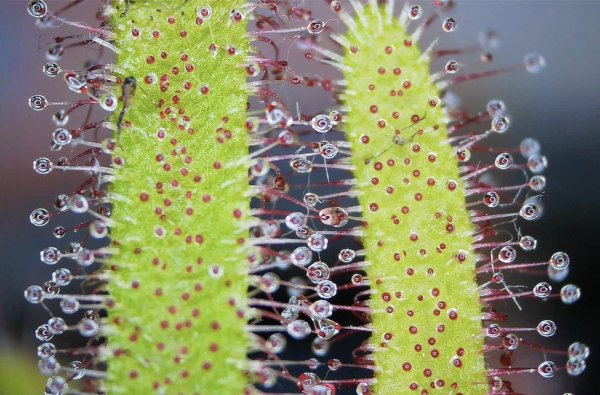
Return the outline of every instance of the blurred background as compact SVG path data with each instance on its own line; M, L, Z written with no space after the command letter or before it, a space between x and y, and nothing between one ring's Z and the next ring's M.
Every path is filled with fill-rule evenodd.
M555 381L542 392L538 386L543 380L534 380L524 392L532 394L562 394L567 391L578 395L599 393L596 374L600 374L597 355L600 349L598 322L600 295L596 288L600 282L596 251L600 234L600 182L597 174L600 169L600 73L600 1L460 1L452 12L459 24L457 32L443 37L440 47L458 48L474 44L480 30L491 29L497 32L501 45L494 53L494 65L500 67L519 63L528 52L540 52L548 64L542 74L534 75L521 71L463 84L455 89L463 104L474 111L480 111L489 99L500 98L508 105L512 120L510 132L497 144L504 147L516 146L525 136L533 137L540 141L550 164L545 174L549 182L544 198L545 216L539 221L522 225L524 233L534 235L539 241L536 256L544 260L556 251L566 251L571 258L572 270L568 280L580 286L584 292L578 303L572 306L536 303L526 307L543 311L530 314L557 321L559 330L551 343L564 348L576 339L591 346L592 353L588 361L588 372L574 379L562 374L560 389ZM50 133L54 127L49 117L54 111L33 112L26 104L31 95L40 93L55 101L72 99L61 82L49 80L41 71L49 37L35 27L34 20L26 12L27 0L0 0L0 137L0 250L0 395L25 395L42 393L44 380L35 367L35 348L38 344L32 331L48 317L40 307L26 304L22 292L29 284L42 284L53 270L39 262L39 251L46 246L58 244L48 228L35 228L28 220L30 212L36 207L50 207L55 196L71 190L81 178L55 174L44 177L36 175L31 168L32 159L42 156L54 157L49 152ZM67 15L73 20L91 20L99 2L86 0ZM67 57L62 62L75 67L78 62ZM466 63L464 72L482 67ZM308 4L321 5L322 0L306 0ZM61 0L52 2L53 6L69 4Z

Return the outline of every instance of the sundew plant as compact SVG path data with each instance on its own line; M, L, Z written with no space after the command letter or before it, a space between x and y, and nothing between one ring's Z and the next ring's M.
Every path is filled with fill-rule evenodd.
M46 309L50 318L36 329L40 372L48 377L45 394L342 394L521 394L512 377L581 375L589 349L576 341L566 349L555 349L549 340L558 326L521 308L522 301L558 299L569 305L580 299L579 287L565 282L571 261L564 251L536 258L537 239L520 231L519 223L540 218L547 160L536 140L525 137L516 148L487 144L488 138L512 130L509 106L496 96L476 108L463 108L452 88L504 73L541 72L545 58L532 52L505 69L493 66L494 34L486 34L465 48L446 47L427 37L460 34L459 22L451 15L452 1L434 0L432 5L390 0L307 1L263 0L136 0L49 2L33 0L25 8L53 41L45 48L44 75L62 80L73 94L72 102L53 102L52 91L31 96L29 107L52 115L51 152L32 161L38 174L60 172L74 179L74 189L54 198L51 208L36 208L29 217L34 226L52 226L57 246L41 246L40 260L54 270L47 282L26 288L25 299ZM88 8L98 23L90 24L68 18L74 7ZM72 228L59 224L66 212L81 216ZM332 104L312 113L304 110L321 97ZM535 355L537 364L522 366L517 356L524 352ZM81 64L64 64L64 53L82 53ZM61 337L77 338L80 346L64 346ZM468 65L485 64L485 72L468 72ZM512 309L524 316L515 321Z

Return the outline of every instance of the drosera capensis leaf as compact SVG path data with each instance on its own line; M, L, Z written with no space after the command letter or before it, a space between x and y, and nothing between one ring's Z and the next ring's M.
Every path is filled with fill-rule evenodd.
M116 46L122 50L117 56L116 67L123 70L124 77L132 76L138 81L135 96L124 117L121 137L112 161L118 165L109 192L114 197L113 216L118 222L111 233L112 243L119 251L111 257L108 290L112 301L108 311L110 355L105 386L112 393L209 393L218 387L223 394L242 393L247 384L246 357L249 342L244 328L246 323L247 257L253 250L246 242L249 234L242 227L249 211L247 166L226 167L248 153L248 134L244 128L248 93L243 88L247 74L242 66L250 47L245 20L232 21L231 10L239 5L237 1L210 0L199 6L194 2L169 7L160 1L130 2L127 15L121 17L122 0L114 4L116 11L111 18Z
M352 47L344 52L343 67L347 87L342 99L347 114L344 127L353 152L352 161L364 219L367 224L363 240L367 258L371 263L367 270L373 291L370 302L373 332L370 342L377 350L374 354L374 364L379 367L373 388L375 394L398 394L416 390L446 387L465 394L487 394L487 383L482 352L483 338L479 317L481 308L476 286L472 244L473 228L465 205L464 185L460 180L455 149L449 144L446 127L449 119L439 98L441 94L431 78L429 61L397 19L386 19L384 9L366 6L354 21L357 29L349 29L343 39Z

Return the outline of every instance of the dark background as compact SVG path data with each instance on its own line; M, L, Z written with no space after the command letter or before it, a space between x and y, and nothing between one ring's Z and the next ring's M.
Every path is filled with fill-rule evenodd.
M565 307L557 303L531 306L544 312L530 314L555 319L560 329L551 342L565 348L571 341L580 340L592 347L587 373L574 379L562 375L563 387L558 389L555 380L544 391L537 385L544 380L532 380L529 388L520 390L533 394L573 392L578 395L598 393L597 377L600 372L597 355L600 346L598 326L600 269L598 269L600 201L600 159L599 67L600 1L462 1L452 13L460 25L455 33L444 36L441 47L459 47L472 44L480 30L490 28L496 30L501 40L494 62L498 67L517 63L530 51L543 53L548 65L543 74L535 75L519 72L464 84L455 90L468 107L479 111L490 98L502 98L509 106L512 122L510 133L497 145L511 147L528 135L539 140L550 163L547 172L548 186L544 199L546 210L543 220L523 225L525 232L539 238L538 256L543 260L559 249L571 256L572 270L568 282L579 284L584 294L577 304ZM27 97L41 92L54 102L70 97L62 86L42 75L43 51L38 49L39 31L25 10L27 1L0 1L0 322L0 379L9 377L29 382L42 380L35 372L35 341L32 330L45 319L40 307L27 305L21 293L28 285L42 283L52 270L39 262L38 255L41 248L56 243L50 234L50 228L35 228L28 221L29 212L36 207L49 207L56 194L71 190L77 180L64 176L40 177L31 170L31 161L37 157L49 155L48 142L53 126L49 119L51 111L33 112L27 107ZM80 6L68 16L72 19L82 18L95 8L95 2L86 0L89 5ZM24 366L34 371L32 376L19 362L22 358L31 359ZM464 70L477 70L479 66L466 64Z

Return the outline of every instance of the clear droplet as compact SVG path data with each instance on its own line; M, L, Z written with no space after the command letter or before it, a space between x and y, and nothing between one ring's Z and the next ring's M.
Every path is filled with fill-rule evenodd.
M527 160L527 166L530 171L534 174L539 174L546 170L548 166L548 162L546 157L542 155L536 154L532 154L534 155L529 156Z
M40 111L44 109L49 105L48 101L44 96L40 95L34 95L30 97L28 101L29 107L36 111Z
M420 18L423 14L423 11L421 6L417 5L413 5L409 7L408 13L408 17L412 20L416 20Z
M333 312L333 308L330 302L326 300L317 300L308 307L310 311L315 317L322 318L327 318L331 316Z
M30 303L35 304L41 303L44 299L44 293L42 287L37 285L30 285L24 292L24 296L26 300Z
M500 198L498 193L494 191L489 191L484 195L483 200L484 204L488 207L489 207L493 208L498 206L500 202Z
M492 276L491 281L495 283L500 283L504 281L504 277L502 273L500 272L494 272Z
M524 158L528 158L533 155L539 154L541 150L541 146L539 142L536 140L532 138L525 138L520 144L519 148L521 154Z
M358 384L356 388L356 394L359 395L368 395L372 394L371 388L368 383L364 382L362 382Z
M72 274L71 274L70 270L69 270L65 268L61 268L59 269L58 269L52 273L52 277L53 281L57 283L60 286L66 286L70 284L73 278Z
M44 17L47 13L48 9L46 3L42 0L31 0L28 5L27 8L28 13L32 16L38 18Z
M66 110L62 109L54 113L52 118L56 126L61 127L65 126L68 122L69 120L69 116Z
M311 250L307 247L303 246L295 249L291 254L290 258L293 264L298 266L302 266L302 267L307 265L311 262L313 254Z
M247 76L250 78L256 77L261 74L262 70L263 70L261 66L258 62L255 61L251 61L246 64L245 70L246 69Z
M495 132L500 134L505 133L508 129L510 125L510 119L504 116L497 116L492 119L491 124L491 129Z
M533 176L529 181L528 184L532 191L539 192L543 191L545 189L546 185L546 179L544 176L536 175L537 176Z
M42 157L37 159L33 162L33 169L39 174L45 175L51 172L53 168L53 165L51 161L47 158Z
M300 227L306 224L306 215L300 212L292 212L286 216L285 221L286 226L291 230L294 231L298 230Z
M340 360L338 359L329 359L327 363L329 370L334 371L335 371L339 370L342 366L342 364Z
M116 110L118 103L118 101L116 97L113 93L107 92L100 96L99 101L100 107L104 110L110 112L112 112Z
M550 296L552 288L548 283L544 282L540 282L534 286L533 291L534 296L539 298L541 299L545 299Z
M308 266L306 274L310 281L316 284L329 279L330 273L330 269L328 265L320 261L318 261Z
M336 295L337 291L337 285L333 282L329 280L325 280L327 281L320 282L316 287L316 291L319 296L320 297L324 299L329 299Z
M298 296L291 296L288 302L288 306L283 310L281 314L284 319L288 321L292 321L297 319L299 315L301 303Z
M489 30L491 31L483 31L478 34L478 39L480 46L484 49L494 49L499 47L500 41L495 31Z
M345 226L348 222L348 215L347 211L343 208L339 207L330 207L324 209L319 212L319 217L323 224L328 225L335 227L341 227Z
M330 342L326 340L319 337L316 337L311 344L311 349L313 353L317 356L323 357L324 356L329 352L330 346Z
M323 235L319 233L314 233L308 237L307 242L308 247L313 251L318 252L323 251L323 250L327 249L328 243L328 239Z
M527 220L532 221L537 219L541 217L542 213L542 207L538 204L531 202L527 203L520 209L519 214L521 217Z
M305 394L310 394L313 388L321 383L321 379L314 373L310 372L304 372L298 376L297 387Z
M519 244L521 248L525 251L531 251L536 249L537 245L537 240L531 236L524 236L519 240Z
M578 301L581 296L581 292L580 288L573 284L567 284L561 288L560 294L562 302L568 305L572 304Z
M502 340L502 344L506 350L514 350L518 348L519 343L519 339L517 335L513 334L507 334Z
M277 125L280 127L289 127L293 122L293 117L282 109L277 107L276 105L268 105L266 112L266 118L268 123L273 126ZM293 138L293 133L288 130L284 130L288 136ZM281 144L281 139L279 139L279 140Z
M50 46L49 47L46 53L46 58L48 61L55 62L61 60L64 54L64 47L60 44L54 44Z
M324 22L318 19L315 19L310 22L307 27L307 31L311 34L317 34L321 33L324 29L325 24L324 23Z
M47 323L50 330L54 335L62 334L67 328L66 322L62 318L58 317L52 317Z
M498 391L502 389L503 387L503 380L498 376L494 376L490 378L490 386L493 391Z
M286 347L287 343L286 337L279 333L276 333L269 336L265 342L265 346L270 353L278 354L284 351Z
M303 173L308 173L312 171L312 167L313 163L310 161L304 158L296 158L291 160L289 164L292 169L298 173L302 174Z
M47 210L43 208L39 208L34 210L33 210L29 217L32 224L39 227L44 226L49 223L50 216L48 210Z
M73 213L80 214L87 212L89 208L89 204L87 199L83 196L78 194L75 194L69 198L68 205L69 208Z
M341 12L343 7L342 8L342 4L337 0L332 0L330 4L330 8L335 12Z
M279 289L280 285L280 279L278 275L274 273L270 272L264 274L260 279L260 289L267 294L271 294L275 292Z
M289 146L295 142L296 140L296 136L292 131L288 129L283 129L278 135L278 143L283 146Z
M79 309L79 303L76 298L71 297L67 297L63 299L62 299L60 303L61 310L66 314L72 314L78 311Z
M498 169L503 170L509 169L512 165L513 164L513 160L512 156L508 153L501 153L496 157L495 161L495 165Z
M38 361L38 368L39 370L43 375L50 376L59 372L61 367L57 360L53 357L48 357L50 358L44 358Z
M567 361L566 367L567 373L571 376L578 376L580 375L584 372L586 368L586 364L584 360L577 360L571 359Z
M62 128L59 128L54 131L52 135L52 139L53 143L58 145L60 146L64 146L70 144L72 141L72 136L70 132L66 129Z
M56 282L52 281L46 281L43 285L42 287L46 298L51 299L55 297L59 294L60 290L59 286Z
M446 73L453 74L459 71L459 63L455 60L449 60L444 67Z
M50 395L62 395L66 394L69 387L67 381L63 378L59 376L54 376L49 378L47 382L46 389L50 391Z
M570 259L568 255L566 253L562 252L555 252L551 257L549 261L549 264L556 269L564 269L568 267L570 263Z
M457 160L460 162L467 162L471 157L471 152L469 149L465 148L459 148L458 150L457 148L456 154Z
M357 285L361 285L365 279L361 274L356 273L352 275L351 280L352 284Z
M48 325L45 324L38 327L35 332L35 335L38 340L46 342L52 339L53 335L48 326Z
M278 372L271 368L266 367L262 367L256 372L260 385L266 388L271 388L277 383L278 379Z
M486 106L486 109L490 117L498 117L504 115L506 111L506 106L505 104L502 100L494 99L488 102Z
M109 232L109 228L107 224L104 222L100 220L96 220L91 223L90 222L89 228L90 236L96 239L101 239L107 237Z
M318 195L308 192L310 193L306 193L303 198L304 203L309 207L314 207L319 203L319 199Z
M557 370L556 365L551 361L545 361L540 364L537 369L539 374L543 377L546 378L550 378L554 376Z
M563 269L556 269L548 264L547 270L548 276L552 281L557 282L563 282L568 276L570 271L569 268Z
M498 258L501 262L506 263L511 263L516 259L517 253L515 249L511 246L505 246L500 249L500 250L498 254Z
M332 159L336 156L338 152L338 148L334 144L327 142L321 142L319 145L319 152L322 157L326 159Z
M71 242L67 247L66 251L69 253L75 253L79 252L82 248L81 243L77 242Z
M84 318L92 319L93 320L97 322L100 317L100 315L98 311L96 310L91 310L91 309L84 312Z
M446 32L452 32L456 30L457 26L456 20L452 17L448 17L444 19L442 23L442 29Z
M341 249L338 255L338 259L344 263L348 263L352 261L356 256L356 252L354 250L350 249Z
M62 226L56 226L53 230L53 236L58 239L59 239L63 238L66 234L67 233L66 229Z
M569 346L568 351L569 359L582 360L583 360L587 359L590 353L589 347L586 345L580 342L577 342L573 343Z
M311 328L307 321L301 320L296 320L291 322L287 326L287 333L291 336L296 339L303 339L307 337L311 332Z
M112 154L115 152L117 145L117 141L113 138L107 138L102 141L101 146L102 144L102 151L107 154Z
M197 16L203 19L203 20L207 20L211 17L212 13L212 10L210 6L206 5L207 6L200 7L196 9Z
M55 356L57 351L56 346L52 343L46 342L38 346L37 350L37 354L39 358L45 359L50 358Z
M496 338L500 336L502 334L502 330L498 324L489 324L485 329L485 336L492 338Z
M264 220L260 225L260 230L265 237L277 237L280 233L279 224L277 221L269 220ZM164 237L165 232L164 228L160 227L159 226L160 233L162 236L160 237Z
M534 74L540 73L544 69L546 65L545 59L542 55L535 53L530 53L525 56L524 60L524 64L528 72Z
M252 175L256 177L260 177L264 176L269 173L270 168L270 164L267 159L263 158L257 158L253 165L250 168Z
M78 326L78 330L82 336L89 337L96 336L99 328L98 323L93 320L89 319L83 319L79 322Z
M49 77L54 77L61 73L63 71L62 70L58 64L54 62L48 62L43 66L42 70L44 74L45 75Z
M85 374L85 368L83 367L83 363L80 361L72 361L69 365L68 372L69 378L73 380L78 380L82 378Z
M320 384L315 386L314 386L310 392L310 395L335 395L334 390L329 386Z
M274 257L275 263L280 270L287 270L290 266L290 257L289 259L290 252L286 250L282 250ZM258 259L257 262L259 262Z
M324 318L316 318L314 320L316 332L317 336L324 339L328 340L332 338L338 333L339 333L340 325L336 322L332 320Z
M333 126L333 122L330 116L323 114L319 114L314 117L310 122L311 127L317 132L321 133L325 133L331 130Z

